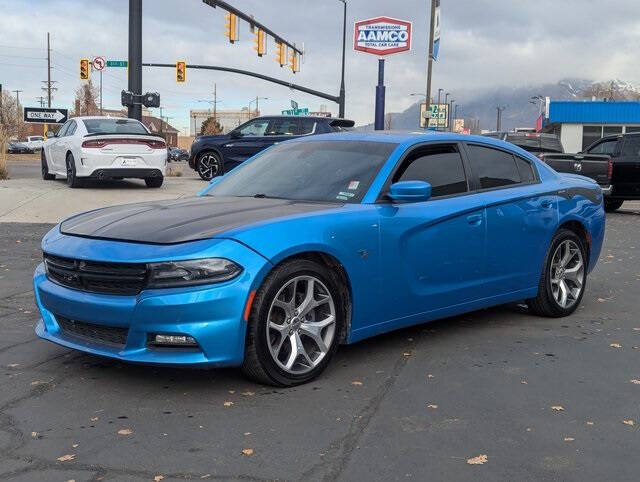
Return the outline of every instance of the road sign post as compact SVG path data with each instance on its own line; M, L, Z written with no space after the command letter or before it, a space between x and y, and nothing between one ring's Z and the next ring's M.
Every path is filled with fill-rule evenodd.
M64 124L68 118L68 110L66 109L47 108L39 107L25 107L23 117L24 122L33 123Z

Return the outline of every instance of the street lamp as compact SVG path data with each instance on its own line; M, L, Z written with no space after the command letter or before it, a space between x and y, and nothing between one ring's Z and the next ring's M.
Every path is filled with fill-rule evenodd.
M251 109L251 105L254 101L256 104L256 109L255 111L257 117L259 110L258 106L259 104L259 100L267 100L270 98L266 97L260 97L256 96L254 99L250 100L248 104L248 109L250 113Z
M346 0L337 0L343 3L343 37L342 58L341 81L339 96L339 111L338 118L344 118L345 114L345 65L346 43L346 31L347 25L346 21L347 13L347 4Z
M455 99L451 99L449 109L449 116L450 120L449 125L449 131L452 132L453 132L453 119L451 116L453 109L455 101Z
M440 104L441 100L441 93L444 92L444 89L440 88L438 90L438 104Z

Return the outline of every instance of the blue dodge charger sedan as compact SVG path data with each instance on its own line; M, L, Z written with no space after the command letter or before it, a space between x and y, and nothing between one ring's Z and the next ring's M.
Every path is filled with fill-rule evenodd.
M108 207L71 217L52 229L42 240L44 261L34 272L35 295L42 317L35 330L40 337L88 353L131 362L180 366L241 366L249 377L269 385L290 386L311 380L324 370L340 343L351 343L395 329L495 305L524 300L533 313L553 317L570 315L584 296L587 275L597 263L603 241L605 217L601 189L591 179L558 173L515 145L484 137L421 133L339 133L300 138L271 147L222 177L215 178L197 197Z

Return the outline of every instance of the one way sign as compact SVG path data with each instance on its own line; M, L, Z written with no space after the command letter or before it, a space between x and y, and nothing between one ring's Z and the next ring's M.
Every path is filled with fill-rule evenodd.
M37 123L62 124L68 119L68 110L66 109L45 108L35 107L24 107L24 122Z

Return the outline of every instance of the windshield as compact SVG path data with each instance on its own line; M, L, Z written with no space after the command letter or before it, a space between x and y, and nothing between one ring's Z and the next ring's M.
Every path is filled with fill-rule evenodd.
M138 121L129 119L102 118L100 119L85 119L83 121L89 134L148 134L148 132L144 126Z
M559 153L563 153L563 148L561 143L557 136L553 135L530 135L527 134L523 135L507 135L505 140L514 144L529 152L538 153L550 152Z
M209 191L206 195L244 197L265 197L326 202L360 202L380 168L398 144L366 141L353 142L349 141L308 141L280 144L265 151L247 165L229 174Z

